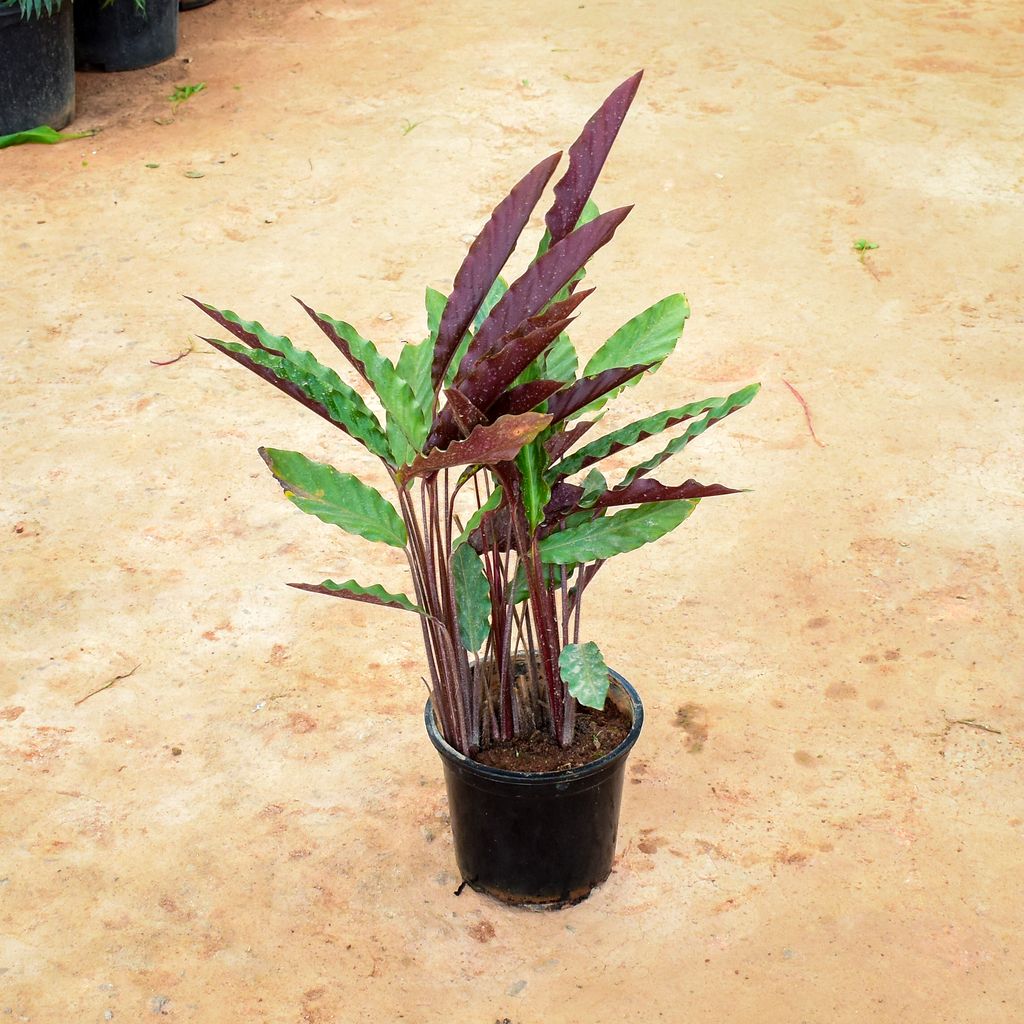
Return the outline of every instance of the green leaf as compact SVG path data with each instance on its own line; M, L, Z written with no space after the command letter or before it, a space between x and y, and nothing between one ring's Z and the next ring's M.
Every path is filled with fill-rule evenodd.
M543 357L543 369L541 375L548 379L556 380L568 383L574 380L578 366L578 358L577 353L568 335L561 333Z
M391 361L380 353L371 341L361 336L352 325L318 312L316 316L320 324L328 328L328 336L332 333L342 340L350 358L373 388L386 412L387 434L395 464L400 466L410 463L418 450L417 440L421 431L421 417L416 399L410 386L397 371Z
M0 149L27 143L54 144L96 135L96 131L92 130L76 133L61 133L46 125L35 128L21 131L12 134L0 135Z
M437 290L428 286L425 295L425 303L429 337L436 343L440 323L443 312L448 300L444 294Z
M424 616L428 614L410 600L405 594L391 594L378 584L363 588L352 579L339 584L331 580L325 580L320 585L304 584L288 584L293 588L309 592L316 593L409 611Z
M500 275L492 284L480 308L473 318L473 331L477 330L490 314L492 310L508 289L506 281Z
M683 450L689 442L722 419L750 403L760 388L760 384L752 384L731 395L720 404L710 409L703 417L692 422L684 432L669 442L664 449L644 462L630 469L617 487L626 487L635 479L646 474L659 466L671 456Z
M319 365L320 375L303 369L302 365L283 356L238 343L206 338L217 349L270 372L273 378L297 388L308 401L318 404L326 410L331 420L360 442L372 453L391 464L391 452L388 440L377 419L358 393L342 381L333 371ZM298 353L305 356L309 353Z
M569 644L562 649L559 659L560 674L570 693L580 704L599 710L603 708L610 682L609 671L599 648L595 642L587 642L582 644Z
M431 369L435 340L432 336L416 344L405 344L401 350L396 368L398 374L409 386L413 395L415 415L410 414L409 421L410 439L417 451L421 451L426 441L433 418L433 408L435 396L431 379Z
M498 508L503 498L503 492L501 487L497 486L489 497L471 516L464 529L453 543L453 551L466 543L473 532L479 525L486 513Z
M641 364L654 364L648 372L655 373L677 343L690 312L686 299L681 293L667 297L633 318L613 334L586 364L582 376L588 377L607 370ZM637 384L644 376L640 374L576 412L573 416L590 416L602 408L625 388Z
M751 385L724 398L714 397L660 412L633 422L613 432L596 439L563 458L553 466L549 476L566 477L608 456L619 452L682 422L711 411L727 407L735 410L747 404L757 392L759 385Z
M297 507L327 523L372 541L382 542L403 549L407 543L406 528L395 508L376 490L350 474L340 472L329 465L315 462L297 452L261 448L260 453L287 496Z
M609 516L600 517L551 534L540 542L539 549L543 563L571 565L605 559L621 553L634 550L663 536L681 524L696 508L698 501L680 500L640 505Z
M544 509L551 497L551 488L544 476L547 460L547 455L542 439L538 438L523 447L515 460L522 479L522 500L530 530L533 531L544 519Z
M690 312L686 298L680 293L664 298L633 318L615 332L599 349L585 366L583 376L591 376L608 369L627 367L635 364L660 363L672 352L681 334Z
M479 651L486 641L490 631L490 590L481 558L470 545L462 545L455 550L451 562L461 641L466 650L474 653Z
M198 82L200 83L178 85L174 87L172 93L167 97L175 108L185 102L198 93L206 89L206 82Z
M580 507L585 508L592 506L608 489L608 484L602 473L595 469L589 473L582 483L583 492L579 500Z

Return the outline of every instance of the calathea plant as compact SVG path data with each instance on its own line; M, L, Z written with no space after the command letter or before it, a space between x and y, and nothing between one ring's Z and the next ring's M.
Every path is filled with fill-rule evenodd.
M608 670L596 643L580 641L582 600L587 587L608 559L656 540L686 521L702 498L736 492L720 485L660 483L650 474L709 427L749 403L757 384L725 397L683 404L637 420L579 446L617 393L657 370L674 348L690 311L683 294L670 295L629 320L578 370L577 353L567 333L590 289L580 288L588 259L611 239L631 207L599 213L590 195L641 80L640 72L619 86L596 112L570 150L567 170L557 183L535 258L510 285L500 276L562 156L556 152L528 172L499 204L469 249L448 296L427 289L428 337L403 347L394 363L350 324L301 305L376 398L377 411L337 373L287 339L225 310L192 300L237 340L205 340L302 404L378 457L395 487L395 504L355 476L291 451L261 448L261 455L291 502L329 524L405 552L411 575L410 595L351 581L291 585L316 593L403 610L420 618L434 711L448 744L467 755L541 726L563 747L572 743L578 703L601 708L609 685ZM680 425L668 444L610 484L595 466L603 459Z

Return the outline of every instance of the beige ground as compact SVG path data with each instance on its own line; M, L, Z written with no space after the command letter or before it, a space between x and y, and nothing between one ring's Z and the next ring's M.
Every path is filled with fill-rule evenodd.
M1021 493L1022 45L1021 8L1001 2L547 3L223 0L183 18L182 62L128 75L80 78L78 126L103 129L93 140L1 153L3 654L0 670L0 1020L260 1022L724 1022L787 1024L1018 1022L1024 1019L1021 862L1024 851ZM631 761L616 873L586 905L554 915L509 911L468 891L458 898L438 762L421 731L418 632L403 615L339 606L283 587L328 573L401 586L401 567L292 509L257 459L259 442L370 466L316 419L213 353L157 368L209 327L178 295L192 292L319 346L290 293L357 323L389 349L423 332L422 287L445 287L491 204L539 156L568 143L607 90L640 65L649 73L597 199L639 206L591 277L599 288L575 335L588 351L643 305L683 287L695 311L676 359L620 409L621 417L763 380L756 404L706 437L675 474L752 486L753 494L708 502L680 534L606 572L590 604L588 629L646 697L649 724ZM170 86L187 81L208 83L168 124ZM850 245L859 236L880 244L862 265ZM806 398L820 446L783 378Z

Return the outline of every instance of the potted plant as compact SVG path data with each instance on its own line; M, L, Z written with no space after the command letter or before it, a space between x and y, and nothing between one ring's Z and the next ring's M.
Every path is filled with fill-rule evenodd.
M74 0L75 54L76 65L80 70L123 71L143 68L171 58L176 53L178 41L178 0Z
M716 484L663 484L649 475L709 427L749 403L759 386L657 412L605 434L594 431L608 401L658 367L673 350L690 311L683 295L668 296L628 321L578 370L577 353L566 332L591 290L579 288L589 258L610 240L631 207L599 213L590 195L641 79L639 72L612 92L569 151L568 168L556 185L536 257L511 285L500 275L562 157L558 152L533 168L498 206L466 254L449 296L427 289L428 336L389 360L351 325L301 305L380 402L383 421L336 372L261 325L192 299L236 340L204 339L353 438L380 460L395 489L395 504L359 478L291 451L262 448L259 452L291 502L330 525L404 551L411 573L408 595L351 580L291 585L315 593L402 610L419 618L429 676L425 727L444 764L457 863L466 883L510 903L562 905L584 898L611 869L625 761L643 725L642 703L630 683L608 668L596 643L581 640L581 608L586 589L609 558L652 542L686 521L702 498L736 492ZM594 467L604 459L678 425L685 429L612 484Z
M67 125L74 117L75 101L73 26L70 0L0 0L0 137L45 125L58 130Z

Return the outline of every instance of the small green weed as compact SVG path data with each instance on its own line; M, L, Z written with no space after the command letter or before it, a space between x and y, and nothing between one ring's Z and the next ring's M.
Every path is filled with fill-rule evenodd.
M193 84L187 84L175 86L168 98L171 102L174 109L182 104L198 93L206 89L206 82L200 82Z

